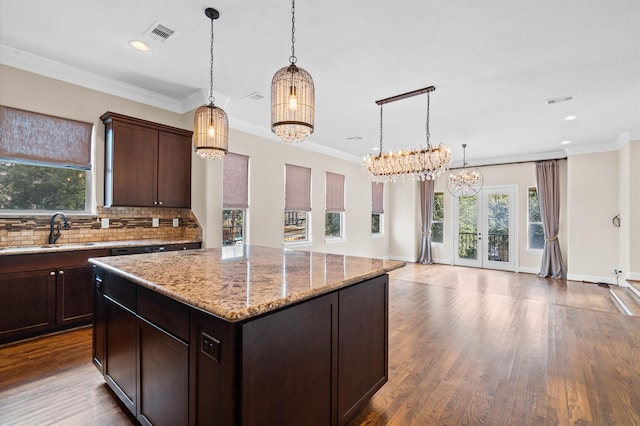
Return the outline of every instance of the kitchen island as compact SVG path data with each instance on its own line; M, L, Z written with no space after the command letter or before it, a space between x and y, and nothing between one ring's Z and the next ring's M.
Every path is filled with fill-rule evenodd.
M94 326L94 363L104 375L105 381L132 414L143 424L284 425L288 424L335 425L346 424L387 380L388 350L388 271L401 267L403 262L252 246L147 254L93 259L96 285L96 312Z

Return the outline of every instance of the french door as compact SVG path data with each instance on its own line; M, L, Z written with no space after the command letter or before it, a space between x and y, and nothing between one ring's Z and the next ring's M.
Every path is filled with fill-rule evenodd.
M455 217L454 224L454 264L465 266L515 271L516 263L515 259L517 244L515 236L516 220L515 213L516 199L516 188L512 186L483 188L477 195L465 196L455 199L454 206Z

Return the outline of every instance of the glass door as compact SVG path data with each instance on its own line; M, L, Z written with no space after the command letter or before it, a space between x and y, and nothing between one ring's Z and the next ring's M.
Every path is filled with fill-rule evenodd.
M454 204L456 217L454 253L454 264L459 265L494 269L515 270L515 257L516 250L514 231L516 227L514 210L515 202L515 187L495 187L491 188L485 188L476 195L459 197Z

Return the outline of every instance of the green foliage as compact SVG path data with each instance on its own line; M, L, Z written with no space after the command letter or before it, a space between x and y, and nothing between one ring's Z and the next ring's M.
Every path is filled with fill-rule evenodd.
M4 162L0 162L0 209L7 210L44 210L85 211L86 189L86 171L48 166L41 166Z
M325 215L325 237L342 237L341 228L341 213L335 212L327 212Z
M372 213L371 218L371 233L373 234L377 234L381 233L380 221L381 215L377 213Z

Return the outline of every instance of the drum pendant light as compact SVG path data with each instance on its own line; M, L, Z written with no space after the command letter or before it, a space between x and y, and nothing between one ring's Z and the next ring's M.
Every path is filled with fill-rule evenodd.
M288 142L302 142L308 135L313 133L314 127L315 96L313 79L309 73L296 65L295 46L295 0L292 0L292 28L290 64L276 72L272 80L271 93L271 123L272 131L282 140Z
M213 21L219 18L219 12L215 9L211 8L207 8L204 13L211 21L210 65L210 81L209 104L202 106L195 111L194 124L193 144L198 156L207 159L220 159L228 152L228 117L224 110L215 106L214 103L215 99L213 95L213 71L214 67L213 56L214 35L213 28Z

